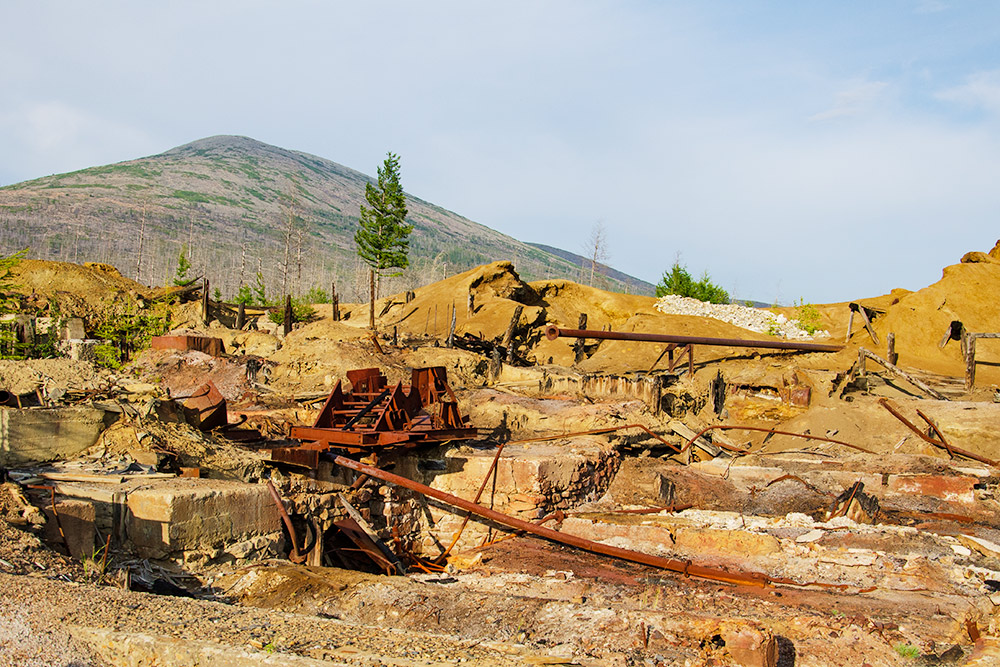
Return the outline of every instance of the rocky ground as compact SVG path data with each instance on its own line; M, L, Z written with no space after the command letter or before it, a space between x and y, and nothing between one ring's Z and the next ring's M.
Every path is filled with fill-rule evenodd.
M878 347L856 321L846 350L832 354L760 353L748 348L697 348L693 372L664 373L662 345L588 341L578 363L573 340L546 341L538 332L545 322L574 327L583 311L593 327L752 339L772 329L779 316L737 306L716 307L601 292L563 281L524 284L506 263L497 263L379 303L380 336L365 332L365 307L345 306L346 322L323 317L284 336L272 329L235 331L222 315L205 326L195 304L178 306L172 320L184 333L222 338L228 354L218 358L195 350L147 350L116 373L66 359L0 363L0 389L18 393L37 389L52 408L99 405L112 422L88 445L47 465L7 464L13 480L0 493L0 665L260 664L429 665L819 665L995 664L1000 582L1000 449L988 352L974 391L964 389L963 363L929 323L896 328L903 367L948 394L949 400L928 400L925 390L870 363L864 375L857 363L859 346ZM482 504L573 537L680 562L679 573L523 536L485 520L462 521L464 513L391 484L360 479L324 461L314 472L271 463L270 447L286 446L289 427L312 424L328 392L353 368L379 367L391 383L409 382L411 368L444 366L461 410L481 431L473 441L378 455L378 466L468 500L483 488ZM942 282L916 293L899 292L863 302L882 311L872 330L884 339L888 322L910 322L908 312L944 297L976 331L1000 330L966 288L1000 282L1000 265L982 262L948 267ZM409 567L408 576L386 576L341 539L342 496ZM203 433L182 405L208 379L223 393L234 429ZM51 491L54 487L66 521L93 506L90 559L66 556L51 508ZM488 348L463 350L445 347L454 303L457 335L498 344L513 319L512 362L496 366ZM264 487L273 482L310 561L292 564L291 539ZM846 339L846 303L818 307L823 327L836 339ZM226 526L258 521L271 531L220 544ZM170 505L189 492L212 516ZM910 428L890 413L882 401L920 425ZM30 409L4 411L4 420L37 414ZM692 565L708 569L712 577L689 576ZM158 514L161 503L174 508L173 517ZM101 299L83 300L96 313Z

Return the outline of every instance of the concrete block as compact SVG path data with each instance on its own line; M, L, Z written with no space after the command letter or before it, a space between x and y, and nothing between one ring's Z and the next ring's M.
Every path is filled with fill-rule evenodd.
M63 540L59 530L61 526L70 555L79 560L93 556L95 548L95 508L93 503L84 500L72 499L59 499L56 503L57 519L50 506L44 509L46 520L43 536L46 543L63 546Z
M281 531L279 514L265 486L230 481L195 478L177 478L134 490L128 494L127 535L142 557L162 557L179 552L224 548L229 545Z
M110 416L103 410L87 407L63 407L31 409L0 408L0 466L15 466L28 463L71 458L76 457L95 443L99 435L110 423Z

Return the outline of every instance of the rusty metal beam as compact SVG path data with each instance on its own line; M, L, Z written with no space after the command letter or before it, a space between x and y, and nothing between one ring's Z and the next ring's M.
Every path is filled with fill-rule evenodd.
M705 345L714 346L741 347L823 352L838 352L844 348L840 345L811 343L800 343L788 341L731 339L665 334L657 334L575 329L562 329L551 324L545 328L546 337L551 341L561 337L585 338L605 340L618 340L638 342L650 342Z
M661 557L607 545L557 531L504 514L405 478L337 455L333 463L382 480L401 486L475 514L491 521L553 541L597 553L708 580L737 584L764 587L775 581L760 573L721 570L693 564L689 561Z

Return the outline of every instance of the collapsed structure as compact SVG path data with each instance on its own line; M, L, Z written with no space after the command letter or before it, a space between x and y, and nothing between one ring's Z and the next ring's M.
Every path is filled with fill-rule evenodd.
M988 340L1000 323L966 288L1000 284L1000 264L975 256L923 291L818 307L828 340L780 340L705 316L660 313L653 299L608 293L563 281L523 284L508 263L491 264L379 303L381 339L365 330L364 308L348 306L287 332L254 330L252 313L242 327L208 298L177 307L175 329L115 376L82 361L0 362L0 465L7 471L0 562L12 604L59 592L14 576L38 570L43 546L4 548L36 535L88 565L85 569L50 554L51 566L73 579L204 598L167 603L195 619L209 611L227 627L282 628L214 636L191 624L189 663L217 651L257 664L266 659L405 664L895 665L914 655L931 664L991 664L1000 602L1000 535L996 371ZM99 612L52 603L74 628L67 642L114 665L176 652L165 621L144 610L111 627ZM134 603L87 584L108 614ZM262 608L292 613L259 621Z

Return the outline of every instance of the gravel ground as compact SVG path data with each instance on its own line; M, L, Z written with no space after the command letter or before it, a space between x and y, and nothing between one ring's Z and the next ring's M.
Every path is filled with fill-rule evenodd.
M71 637L66 626L101 627L124 633L142 633L188 640L201 640L253 650L293 654L350 665L401 664L417 666L432 665L506 666L524 664L476 642L463 642L447 636L347 624L334 620L205 601L139 593L115 588L70 583L34 577L0 574L0 667L33 667L46 665L103 667L104 663Z
M797 320L789 320L783 315L771 313L767 310L749 307L737 304L710 304L696 299L673 295L666 295L658 300L654 307L665 314L688 315L713 318L748 330L782 336L791 339L829 338L829 331L818 331L812 335L800 328Z

